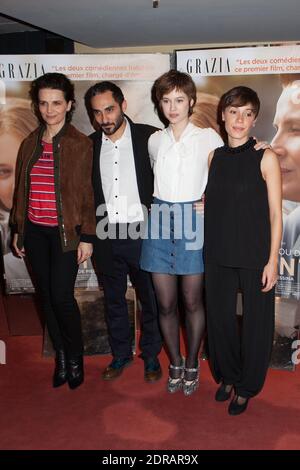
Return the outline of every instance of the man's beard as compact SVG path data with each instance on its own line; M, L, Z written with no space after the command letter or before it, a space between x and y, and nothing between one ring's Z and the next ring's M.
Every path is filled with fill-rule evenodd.
M101 126L102 129L105 135L112 135L120 128L124 121L124 115L122 112L115 123L103 123ZM105 128L106 125L112 126L114 126L106 130Z

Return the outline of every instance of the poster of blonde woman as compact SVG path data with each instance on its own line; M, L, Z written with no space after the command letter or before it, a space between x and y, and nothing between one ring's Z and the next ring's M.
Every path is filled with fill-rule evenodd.
M19 147L23 139L32 131L37 127L37 121L31 110L30 101L19 98L8 98L5 104L0 104L0 218L1 244L6 285L9 292L21 289L32 291L33 287L26 266L23 260L12 255L10 246L11 242L9 223L9 216L12 205L12 201L14 188L16 160Z
M292 355L300 324L300 158L300 46L256 47L176 51L177 69L191 74L197 86L198 93L200 98L194 119L194 124L203 113L210 117L210 121L198 124L212 127L211 118L213 114L218 127L218 117L215 105L223 93L235 86L243 85L255 89L261 101L260 115L252 134L259 140L268 141L277 155L281 170L282 186L283 235L278 257L278 281L276 287L275 335L272 362L275 367L293 368ZM255 224L255 220L248 222Z

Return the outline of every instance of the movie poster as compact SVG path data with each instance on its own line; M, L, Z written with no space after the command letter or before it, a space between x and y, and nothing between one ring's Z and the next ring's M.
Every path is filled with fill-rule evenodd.
M151 98L151 88L155 79L169 69L170 59L168 54L150 54L94 55L34 55L0 56L0 231L6 289L7 293L33 292L33 288L27 268L23 260L13 256L10 247L10 231L8 225L9 212L12 206L16 157L21 141L37 126L37 122L31 110L28 94L30 81L47 72L57 72L66 74L75 84L76 107L72 122L78 129L88 135L93 131L86 112L83 98L87 89L98 81L109 80L116 82L121 88L128 103L127 113L133 121L146 123L160 127L161 123L155 113ZM88 289L98 287L98 282L90 260L80 266L75 287Z
M202 127L212 127L218 131L216 116L219 99L224 92L237 85L248 86L256 91L261 101L261 108L253 135L258 139L270 142L278 157L282 172L283 210L283 237L278 257L279 277L276 289L276 317L275 340L272 362L274 366L292 368L291 357L294 341L297 337L300 323L300 160L300 46L289 46L253 47L176 51L177 69L190 74L197 85L197 103L192 118L194 123Z

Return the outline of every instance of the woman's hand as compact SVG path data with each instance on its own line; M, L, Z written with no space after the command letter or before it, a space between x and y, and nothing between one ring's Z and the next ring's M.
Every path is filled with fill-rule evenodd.
M263 284L262 292L267 292L271 290L275 285L277 281L278 277L277 268L277 261L275 262L268 262L268 263L264 268L262 278L262 286Z
M195 209L198 214L200 214L204 215L204 208L205 196L203 195L201 199L202 200L197 201L193 203L193 209Z
M271 144L265 141L258 141L255 136L254 138L256 141L256 143L254 147L255 150L259 150L264 149L262 150L268 149L272 149L272 148Z
M23 246L20 250L17 245L18 238L18 234L14 234L13 239L12 245L13 251L17 257L22 258L26 257L25 256L25 251Z
M93 250L93 246L91 243L81 242L80 242L78 246L77 253L77 260L78 264L80 264L87 260L90 256L91 257Z

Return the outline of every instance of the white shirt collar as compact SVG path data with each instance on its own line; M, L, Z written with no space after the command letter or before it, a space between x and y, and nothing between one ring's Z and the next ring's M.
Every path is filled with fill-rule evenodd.
M177 142L181 141L185 138L195 133L195 131L198 132L199 130L199 128L190 122L189 122L182 133L180 137L179 141L175 141L175 140L172 128L170 125L164 130L173 142Z

